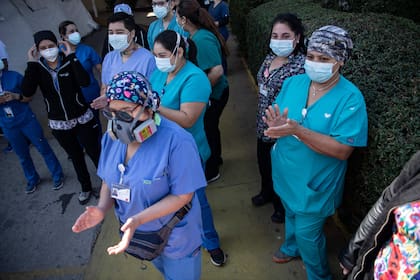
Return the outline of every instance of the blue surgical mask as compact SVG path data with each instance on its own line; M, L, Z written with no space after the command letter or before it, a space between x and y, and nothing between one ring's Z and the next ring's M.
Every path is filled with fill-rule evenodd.
M307 59L305 61L304 68L306 73L312 81L319 83L323 83L329 80L333 75L333 66L337 63L330 63L314 62Z
M286 57L290 55L293 52L294 48L293 44L294 40L283 40L271 39L270 42L270 47L273 52L278 56L282 57Z
M153 12L156 16L157 18L161 19L165 17L168 13L169 10L167 6L153 6Z
M81 40L81 36L79 32L74 32L68 35L68 40L71 44L76 45L78 45L79 44Z

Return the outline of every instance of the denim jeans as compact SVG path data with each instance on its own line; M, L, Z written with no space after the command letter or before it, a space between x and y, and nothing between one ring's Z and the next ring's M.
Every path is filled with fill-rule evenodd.
M219 237L214 225L212 213L210 206L207 199L205 191L205 187L204 187L197 190L196 193L198 197L200 203L203 228L204 235L203 240L203 246L208 250L212 250L220 247Z

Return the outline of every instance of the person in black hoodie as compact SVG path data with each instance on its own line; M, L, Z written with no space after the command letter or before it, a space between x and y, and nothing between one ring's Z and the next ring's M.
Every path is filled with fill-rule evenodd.
M79 195L79 202L83 204L87 203L91 197L92 187L90 177L84 157L82 145L97 168L100 152L100 146L97 140L101 132L92 112L82 94L81 87L89 85L90 79L88 74L78 60L67 41L58 42L53 32L48 30L44 30L34 33L34 39L35 45L28 50L28 62L22 84L23 99L30 99L35 93L38 86L42 92L48 116L48 123L54 136L71 159L82 189Z

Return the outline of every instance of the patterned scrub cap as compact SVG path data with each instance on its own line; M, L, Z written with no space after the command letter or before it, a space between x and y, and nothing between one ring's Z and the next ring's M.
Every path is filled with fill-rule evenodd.
M151 108L155 112L158 108L160 103L160 99L157 92L152 91L150 84L146 77L139 73L134 71L124 71L115 75L112 79L108 85L106 90L106 94L108 101L115 100L119 100L139 104Z
M327 25L320 28L313 32L309 40L307 51L316 51L327 55L339 61L345 62L349 59L351 52L353 48L353 42L349 36L347 31L339 27L331 25Z

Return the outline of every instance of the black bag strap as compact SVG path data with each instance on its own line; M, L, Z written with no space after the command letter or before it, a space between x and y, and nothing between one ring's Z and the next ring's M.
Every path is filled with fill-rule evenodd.
M179 223L189 211L190 210L192 206L191 202L189 202L189 203L185 205L180 209L179 209L165 226L170 227L168 228L173 229L177 223Z

